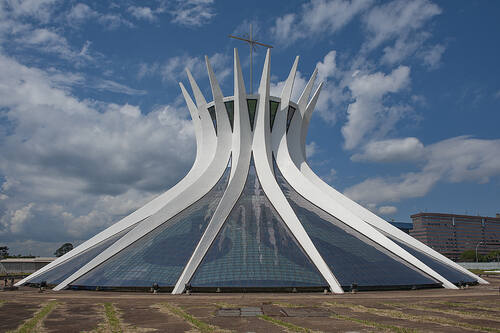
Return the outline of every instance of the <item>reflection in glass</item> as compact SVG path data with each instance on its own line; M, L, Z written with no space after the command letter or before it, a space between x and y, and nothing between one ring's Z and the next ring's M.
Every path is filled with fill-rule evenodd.
M297 242L265 195L256 174L252 159L249 172L243 192L231 212L191 280L192 287L257 287L261 288L278 287L324 287L328 285L300 247Z
M457 270L422 252L393 237L386 234L387 237L391 238L393 241L422 262L449 281L453 283L458 284L461 282L468 283L474 283L478 281L470 276Z
M280 102L270 101L270 126L271 130L272 130L275 119L278 109Z
M228 116L230 122L231 130L233 130L234 122L234 101L228 101L224 102Z
M136 225L136 223L128 228L106 239L83 252L71 258L49 270L32 279L28 280L28 283L38 284L45 280L48 285L56 285L62 282L94 258L113 244L124 235Z
M405 262L377 244L308 201L296 192L284 179L276 165L275 166L275 173L279 184L292 207L317 249L343 288L348 289L353 282L364 289L408 287L423 285L436 285L438 282Z
M294 114L296 110L293 106L289 106L288 110L287 119L287 126L286 128L287 132Z
M212 119L212 120L216 134L217 134L217 126L216 115L215 106L212 106L208 108L208 111Z
M257 104L257 100L255 99L247 99L247 103L249 116L251 130L253 131L254 125L254 121Z
M102 264L73 282L72 286L128 287L149 287L155 282L162 286L174 286L198 243L225 190L229 174L229 167L215 187L199 200L183 211L144 236Z

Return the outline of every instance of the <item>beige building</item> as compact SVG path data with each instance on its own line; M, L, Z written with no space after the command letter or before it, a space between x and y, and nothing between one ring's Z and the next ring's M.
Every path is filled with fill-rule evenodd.
M43 267L56 259L55 257L38 257L34 258L11 258L0 260L0 273L16 274L23 273L32 273Z
M494 217L433 213L418 213L411 216L413 223L413 228L409 233L414 237L440 253L453 260L459 260L462 253L467 250L477 250L479 255L484 255L496 250L500 250L500 213Z

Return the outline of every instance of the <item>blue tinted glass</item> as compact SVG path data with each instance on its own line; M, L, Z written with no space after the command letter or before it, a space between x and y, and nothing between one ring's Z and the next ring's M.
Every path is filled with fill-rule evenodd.
M46 272L27 281L27 283L39 283L45 280L50 285L57 285L63 281L93 259L100 253L109 247L134 227L135 225L132 226L120 232L97 244L91 248L68 260L58 265Z
M132 244L102 264L73 282L72 286L128 287L149 287L155 282L164 287L169 286L174 286L198 243L226 187L229 174L229 167L213 189L202 198L183 211Z
M414 248L388 235L385 236L389 237L396 243L408 252L428 266L449 281L453 283L457 284L462 281L468 283L477 282L477 280L472 277L453 268Z
M270 126L271 130L272 130L275 119L279 105L279 102L271 101L270 102Z
M215 131L217 134L217 126L216 115L215 106L212 106L208 108L208 109L210 116L211 116Z
M306 256L263 192L252 162L243 192L236 203L218 235L212 244L190 282L193 287L315 287L328 286L315 267Z
M287 132L290 125L291 121L296 110L293 106L289 106L287 117L287 126L286 128Z
M301 196L289 185L275 166L275 171L278 182L288 200L315 246L341 285L346 288L355 283L361 287L391 287L436 284L435 280L414 268L377 244L324 211L312 204Z
M251 129L252 131L254 126L254 121L257 104L257 100L255 99L247 99L247 104L249 116L250 123Z
M228 102L224 102L228 116L230 122L231 130L233 130L234 122L234 101L226 101Z

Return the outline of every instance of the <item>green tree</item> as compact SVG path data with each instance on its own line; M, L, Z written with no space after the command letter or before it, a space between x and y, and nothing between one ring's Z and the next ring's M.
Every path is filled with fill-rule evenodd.
M500 262L500 250L495 250L490 252L485 256L486 258L486 260L491 262L492 261Z
M54 252L54 255L58 257L59 257L65 254L73 249L73 245L70 243L65 243L58 249Z
M9 251L8 253L9 248L6 246L1 246L0 249L0 259L3 259L8 257L9 255Z
M476 254L475 250L465 250L460 256L460 260L464 262L471 262L476 261Z

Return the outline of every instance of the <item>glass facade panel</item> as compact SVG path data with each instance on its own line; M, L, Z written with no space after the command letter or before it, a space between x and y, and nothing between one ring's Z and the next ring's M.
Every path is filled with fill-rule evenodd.
M270 101L270 126L271 130L272 130L274 122L277 112L279 105L279 103L274 101Z
M217 133L217 124L216 117L215 106L212 106L208 108L208 111L212 119L213 124L215 129L216 135Z
M303 251L263 192L252 162L243 192L196 271L190 283L194 287L248 287L268 288L285 287L327 287L328 285Z
M154 282L163 287L174 286L198 243L225 190L229 175L229 167L215 186L206 195L186 209L132 244L102 264L73 282L72 286L127 287L150 287Z
M460 282L469 283L473 283L478 281L470 276L455 269L428 255L424 253L419 250L417 250L403 242L386 234L386 236L390 238L397 244L418 259L442 276L449 281L455 284L459 284Z
M45 272L42 274L27 281L27 283L33 283L37 284L43 281L50 285L55 285L59 284L97 256L99 254L108 248L129 231L137 224L135 224L120 232L97 244L91 248Z
M372 288L396 288L400 286L436 285L438 282L405 262L360 233L349 227L334 217L311 203L298 194L285 180L275 165L275 171L278 182L293 209L319 252L341 285L345 289L349 288L352 283L356 283L359 287Z
M289 106L288 110L287 119L287 125L286 129L288 133L288 129L290 125L291 119L292 119L294 114L296 110L293 106Z
M254 121L257 104L257 100L255 99L247 99L247 102L249 117L251 129L253 132L254 125Z
M224 102L228 116L230 122L231 130L233 130L234 122L234 101L226 101L228 102Z

